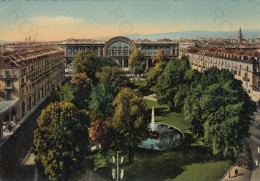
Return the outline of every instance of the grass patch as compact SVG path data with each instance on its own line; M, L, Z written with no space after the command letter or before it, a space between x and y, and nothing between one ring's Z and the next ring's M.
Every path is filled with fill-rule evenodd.
M151 116L151 110L153 106L155 110L155 121L171 125L176 127L185 133L192 133L188 130L189 126L185 123L184 119L184 115L181 113L170 112L168 106L164 105L159 105L157 102L149 100L145 100L147 104L149 110L148 112Z
M220 179L229 168L231 164L231 160L220 160L214 157L209 153L202 148L204 147L192 147L182 147L164 151L139 150L134 163L130 165L124 167L125 171L125 176L124 180L147 181L184 181L188 180L209 181L216 181Z
M146 96L154 93L151 92L153 91L151 91L149 86L147 86L147 82L145 81L132 81L131 79L129 87L133 89L139 89L139 91L143 94L141 95Z

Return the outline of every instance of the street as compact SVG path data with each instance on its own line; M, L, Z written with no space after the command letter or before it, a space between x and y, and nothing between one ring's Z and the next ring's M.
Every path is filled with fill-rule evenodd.
M50 103L50 99L45 99L47 100L41 104L35 111L20 127L9 139L0 149L0 180L7 181L29 181L34 180L35 170L34 161L31 153L33 141L33 132L36 127L36 121L42 110L44 108Z

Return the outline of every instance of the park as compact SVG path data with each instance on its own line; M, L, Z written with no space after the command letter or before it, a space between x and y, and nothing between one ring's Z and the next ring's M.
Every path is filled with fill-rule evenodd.
M190 68L188 57L170 60L165 54L163 50L159 51L153 58L156 65L147 69L145 65L144 56L141 51L137 50L130 55L129 60L130 69L128 73L121 70L109 57L99 57L88 51L78 53L74 60L74 75L70 81L54 89L52 95L52 103L43 111L37 122L38 126L34 135L34 152L36 156L37 167L42 179L47 178L51 180L71 180L83 178L87 169L92 169L107 180L119 179L124 180L172 180L176 181L183 180L201 180L209 181L220 180L230 168L243 147L241 141L247 136L250 118L255 109L254 103L244 91L240 81L235 79L232 73L224 69L210 68L202 73ZM146 78L140 81L140 75ZM130 78L127 74L133 74ZM148 139L148 143L144 143Z

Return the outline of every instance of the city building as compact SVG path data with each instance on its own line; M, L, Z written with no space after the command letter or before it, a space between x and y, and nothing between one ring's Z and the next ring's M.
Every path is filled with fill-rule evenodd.
M256 103L260 98L260 50L254 49L240 49L222 48L200 47L190 47L190 48L179 50L179 57L185 56L189 58L189 61L192 68L199 71L203 71L211 67L216 67L220 69L227 69L234 74L235 78L242 81L242 84L244 88Z
M65 74L65 59L63 50L52 48L46 48L48 47L37 49L30 49L17 54L13 53L7 56L3 56L3 51L1 46L0 63L0 123L1 127L0 132L0 137L2 138L4 132L11 128L11 125L15 125L21 121L23 117L27 115L37 105L45 98L49 95L55 85L59 84L63 81Z
M81 40L69 39L58 44L63 47L65 52L65 55L68 67L71 67L71 63L79 51L92 50L97 56L106 56L110 57L121 67L128 67L128 62L129 56L133 51L137 49L142 50L145 56L146 60L146 66L152 66L153 62L152 57L156 54L159 49L163 49L170 58L177 57L178 51L178 43L166 38L154 41L148 40L147 39L143 40L132 40L126 37L118 36L111 39L107 41L91 40Z

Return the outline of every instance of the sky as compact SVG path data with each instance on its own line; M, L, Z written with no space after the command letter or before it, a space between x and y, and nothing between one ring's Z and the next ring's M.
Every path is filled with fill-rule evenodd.
M109 37L120 36L134 34L152 34L174 32L199 30L212 31L231 31L238 30L240 26L243 30L260 29L260 0L138 0L79 0L75 1L67 0L41 0L9 0L12 2L6 1L0 1L0 40L11 41L22 41L30 35L34 39L38 41L51 41L64 40L69 38L102 39Z

